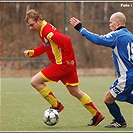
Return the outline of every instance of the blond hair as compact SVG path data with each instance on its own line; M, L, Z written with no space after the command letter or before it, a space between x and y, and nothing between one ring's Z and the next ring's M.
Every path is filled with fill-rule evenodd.
M25 20L27 23L29 19L31 19L36 22L37 22L38 18L41 20L42 20L42 16L36 11L33 9L29 9L31 10L27 11L24 21Z

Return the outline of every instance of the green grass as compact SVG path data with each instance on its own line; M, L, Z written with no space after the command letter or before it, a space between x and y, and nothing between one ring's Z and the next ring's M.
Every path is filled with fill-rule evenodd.
M104 128L105 125L109 123L113 119L109 113L104 103L103 102L103 98L110 85L112 84L115 78L113 77L80 77L80 83L79 87L90 96L92 100L97 107L105 116L105 118L98 126L94 127L88 127L87 125L92 117L90 113L80 104L78 100L70 95L65 87L60 81L56 84L48 83L48 84L52 89L58 99L64 104L65 108L60 114L60 119L57 125L51 127L44 124L42 120L42 115L44 111L50 107L50 106L41 96L30 84L30 79L28 78L2 78L1 81L1 131L41 131L45 132L52 131L63 131L67 132L72 131L83 131L87 132L96 131L107 131L105 132L112 131L133 131L133 109L131 104L118 102L122 112L126 119L128 124L127 128L121 129L110 129Z

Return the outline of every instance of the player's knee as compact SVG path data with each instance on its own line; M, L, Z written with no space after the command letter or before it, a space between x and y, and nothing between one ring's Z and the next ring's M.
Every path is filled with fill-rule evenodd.
M103 101L105 102L103 103L108 103L108 101L106 97L104 97Z
M72 91L69 91L71 95L79 99L80 96L81 98L81 92L77 89L72 89Z
M69 92L72 96L77 97L77 91L74 89L70 89Z
M109 101L108 93L106 93L103 100L105 104L106 103L109 103L110 99Z
M36 87L36 83L34 79L32 78L31 78L30 83L35 89Z
M115 101L115 97L114 99L113 97L109 95L105 95L104 97L104 101L103 99L104 103L111 104Z
M72 86L68 85L67 88L70 94L75 97L79 99L80 96L81 98L81 90L77 87L79 86Z

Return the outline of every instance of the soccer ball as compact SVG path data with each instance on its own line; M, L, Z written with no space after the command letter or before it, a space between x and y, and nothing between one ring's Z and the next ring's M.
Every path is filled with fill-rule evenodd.
M43 122L47 125L49 126L53 126L57 124L59 120L59 112L58 114L57 110L53 109L47 109L43 114Z

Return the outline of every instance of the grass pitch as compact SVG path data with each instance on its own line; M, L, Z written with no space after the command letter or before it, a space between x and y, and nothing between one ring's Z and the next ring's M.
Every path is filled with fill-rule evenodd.
M105 115L105 119L101 123L95 127L88 127L87 125L92 117L90 113L83 107L77 99L71 96L63 84L59 82L55 84L49 83L48 84L52 89L57 98L60 100L65 107L63 111L60 114L60 119L56 126L48 126L43 123L42 119L42 115L44 111L50 107L50 106L41 96L30 84L30 78L2 78L1 81L1 131L16 131L14 132L21 131L27 131L52 132L92 132L96 131L97 132L102 131L108 132L113 131L119 132L124 131L133 131L133 106L127 103L117 102L120 107L122 112L126 119L128 124L127 128L113 129L108 129L103 126L111 122L113 118L109 113L104 103L103 102L103 98L106 92L115 79L114 77L79 77L80 82L79 87L90 96L92 100L99 110Z

